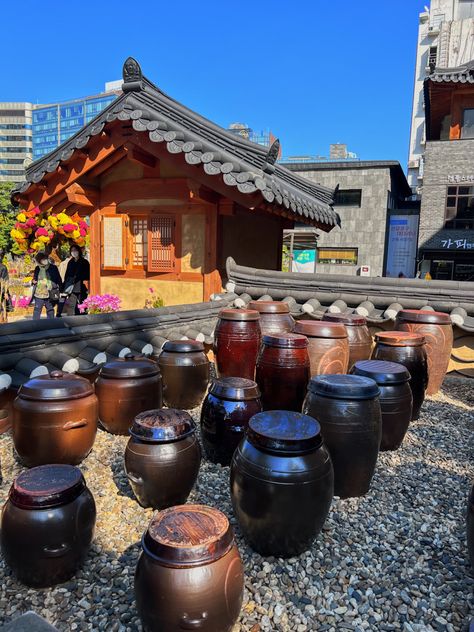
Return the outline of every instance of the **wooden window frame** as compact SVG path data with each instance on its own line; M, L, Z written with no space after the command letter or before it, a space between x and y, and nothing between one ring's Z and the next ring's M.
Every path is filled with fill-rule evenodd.
M171 213L152 211L148 217L148 243L147 241L148 255L146 270L148 274L161 275L169 274L174 275L179 274L179 257L178 236L177 215L176 213ZM169 268L154 269L152 266L153 264L153 220L160 219L160 218L172 221L171 229L170 250L170 264Z
M101 270L108 271L122 271L126 270L128 261L127 258L127 236L126 232L127 222L127 216L113 213L106 213L101 215L101 240L100 244L101 248L101 253L100 260ZM122 261L121 266L115 266L105 265L104 260L105 250L104 227L107 219L121 220L122 238Z
M149 227L149 215L147 214L130 213L128 216L129 232L128 230L129 238L128 242L129 248L129 265L128 269L135 271L142 271L147 272L148 260L148 249ZM146 264L138 265L134 265L134 235L132 230L133 222L137 220L146 222L146 254L147 260Z

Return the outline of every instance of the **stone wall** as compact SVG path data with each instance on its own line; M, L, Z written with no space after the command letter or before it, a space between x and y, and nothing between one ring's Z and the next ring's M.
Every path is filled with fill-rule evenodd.
M420 215L419 248L423 248L424 244L431 238L443 231L445 220L445 212L447 189L448 185L454 186L463 184L463 181L457 182L448 182L448 176L474 177L474 139L470 140L436 141L427 142L425 152L425 162L423 182L423 190ZM474 186L474 181L464 183ZM468 238L467 232L472 236L473 231L465 231Z
M316 183L332 188L339 184L339 189L362 189L361 207L339 206L335 207L341 218L341 228L336 227L329 233L320 232L318 247L358 247L358 265L348 265L317 264L317 272L324 274L337 274L356 275L361 265L370 265L370 276L378 276L383 274L383 268L387 211L388 192L391 188L390 168L386 167L371 168L318 170L308 171L302 168L300 175Z

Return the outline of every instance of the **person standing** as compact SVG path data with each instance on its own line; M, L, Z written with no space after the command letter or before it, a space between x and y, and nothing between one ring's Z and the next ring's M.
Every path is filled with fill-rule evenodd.
M67 295L66 304L66 314L81 314L77 306L88 297L88 286L90 278L90 265L88 260L84 258L81 247L73 244L70 249L71 258L68 263L65 274L64 287L64 291Z
M38 265L35 267L32 284L34 287L33 294L34 304L33 319L40 319L43 307L46 309L47 318L54 318L54 306L59 299L59 294L62 288L62 283L57 266L50 262L46 253L42 252L36 255L35 259Z

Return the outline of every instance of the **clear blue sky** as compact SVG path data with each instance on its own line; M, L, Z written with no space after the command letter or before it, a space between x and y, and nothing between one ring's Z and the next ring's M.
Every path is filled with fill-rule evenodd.
M0 83L0 101L52 102L100 92L105 81L121 78L122 63L129 54L138 59L145 75L171 96L225 127L238 120L257 130L270 128L280 138L284 155L319 154L327 156L330 142L343 142L362 159L397 159L406 168L418 20L418 13L423 10L424 0L336 0L240 0L236 2L201 0L90 1L26 0L21 3L4 0L0 5L0 21L8 27L2 29L3 79Z

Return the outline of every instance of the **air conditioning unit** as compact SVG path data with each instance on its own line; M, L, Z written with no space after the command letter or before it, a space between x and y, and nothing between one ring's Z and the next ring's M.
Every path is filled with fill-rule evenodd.
M414 169L419 168L419 159L413 159L408 162L408 168Z

